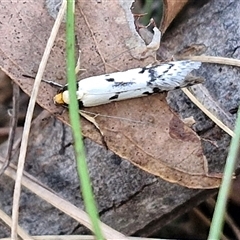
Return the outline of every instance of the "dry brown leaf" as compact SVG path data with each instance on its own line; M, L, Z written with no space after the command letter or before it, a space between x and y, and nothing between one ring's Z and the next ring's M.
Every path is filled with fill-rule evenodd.
M151 97L120 102L93 108L88 110L103 115L117 116L119 119L102 117L98 116L95 120L104 135L105 140L110 150L149 172L168 180L192 188L211 188L218 187L220 183L220 178L207 176L207 163L203 154L199 137L179 119L177 115L171 112L165 100L161 100L159 95ZM140 66L145 66L153 61L151 56L140 61L136 59L147 49L144 43L135 31L132 15L130 11L131 2L113 1L101 1L91 0L89 1L78 1L76 8L76 33L81 51L81 68L87 69L80 78L120 70L124 70ZM32 80L22 77L23 74L34 75L44 49L53 21L46 9L43 1L34 2L30 1L25 5L23 1L14 2L8 1L0 5L5 16L11 16L10 20L6 18L2 22L2 29L6 37L0 44L1 56L0 65L3 69L26 93L30 94L32 87ZM64 60L65 50L64 23L50 57L46 71L45 78L65 83L65 69ZM68 113L53 104L52 98L56 94L56 90L44 83L41 86L38 103L61 120L69 124ZM83 119L82 124L83 135L101 143L100 132L90 123Z
M219 184L219 178L207 177L207 163L203 154L199 137L179 119L179 117L170 110L166 103L164 95L159 96L157 95L142 99L134 99L130 101L124 101L117 103L109 104L108 107L104 106L100 106L96 108L91 108L90 111L101 114L108 115L112 115L121 118L126 118L122 120L116 118L110 119L98 115L95 120L105 137L105 141L110 149L122 157L128 159L141 168L166 180L172 182L176 182L182 185L194 188L210 188Z
M182 9L185 6L188 1L188 0L175 1L171 0L163 0L164 12L164 14L161 26L161 31L164 33L173 20L176 16Z

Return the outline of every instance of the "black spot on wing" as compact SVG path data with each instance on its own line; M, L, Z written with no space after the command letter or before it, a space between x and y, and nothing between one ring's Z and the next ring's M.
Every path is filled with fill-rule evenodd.
M109 82L114 82L116 80L113 78L106 78L105 80Z
M143 74L148 68L147 67L143 67L140 71L139 74Z
M113 100L118 99L119 95L120 94L117 94L109 98L109 100Z
M170 70L173 66L174 68L174 64L168 63L168 67L164 72L163 70L163 74L169 73L167 72ZM170 75L171 74L169 74L169 75Z
M162 81L166 81L165 80L163 77L173 66L174 68L174 64L172 64L168 63L167 69L160 74L158 72L156 69L160 67L158 64L158 66L150 67L148 70L149 76L149 80L147 82L147 86L151 86L157 79L161 78Z
M113 86L114 87L125 87L130 86L136 83L134 82L115 82Z
M158 76L157 72L154 67L152 67L148 69L149 76L149 80L147 82L147 86L150 86L157 80Z
M163 92L162 89L158 88L159 87L155 87L152 89L152 93L150 90L150 92L148 91L141 93L144 95L151 95L156 93L160 93Z
M148 95L146 96L152 95L152 93L148 91L144 92L143 91L142 95Z
M111 87L124 87L129 86L134 84L136 83L131 81L127 82L119 82L115 81L115 79L110 77L105 79L107 82L114 82L113 86Z
M153 88L153 93L159 93L163 91L159 88L157 87L156 87Z

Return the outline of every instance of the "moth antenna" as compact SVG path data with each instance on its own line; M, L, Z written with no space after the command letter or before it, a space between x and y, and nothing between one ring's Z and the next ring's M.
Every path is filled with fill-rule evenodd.
M53 81L42 79L42 82L44 82L50 85L51 86L59 89L64 87L64 85L57 83ZM35 79L35 77L33 76L28 75L24 74L21 76L28 78Z

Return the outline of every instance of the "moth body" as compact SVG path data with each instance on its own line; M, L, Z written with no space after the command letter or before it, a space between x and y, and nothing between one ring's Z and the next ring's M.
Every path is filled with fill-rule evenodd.
M86 107L90 107L110 103L110 102L146 96L153 94L193 85L200 82L195 78L186 78L189 73L201 66L201 62L195 62L187 60L182 61L176 61L165 63L159 65L141 68L131 69L123 72L119 72L86 78L77 82L77 98L79 102L79 106ZM69 104L69 96L68 87L66 84L54 98L54 103L66 106Z

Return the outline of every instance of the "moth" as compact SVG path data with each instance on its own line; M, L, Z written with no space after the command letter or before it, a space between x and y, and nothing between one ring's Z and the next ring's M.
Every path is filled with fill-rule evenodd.
M118 72L85 78L77 82L77 99L78 99L80 108L85 107L91 107L109 103L111 102L147 96L154 94L190 86L202 82L202 79L190 77L187 76L194 70L197 69L201 66L201 62L196 62L188 60L184 60L180 61L174 61L148 67L131 69L123 72ZM69 102L69 96L68 85L64 85L54 97L54 103L59 105L68 106Z

